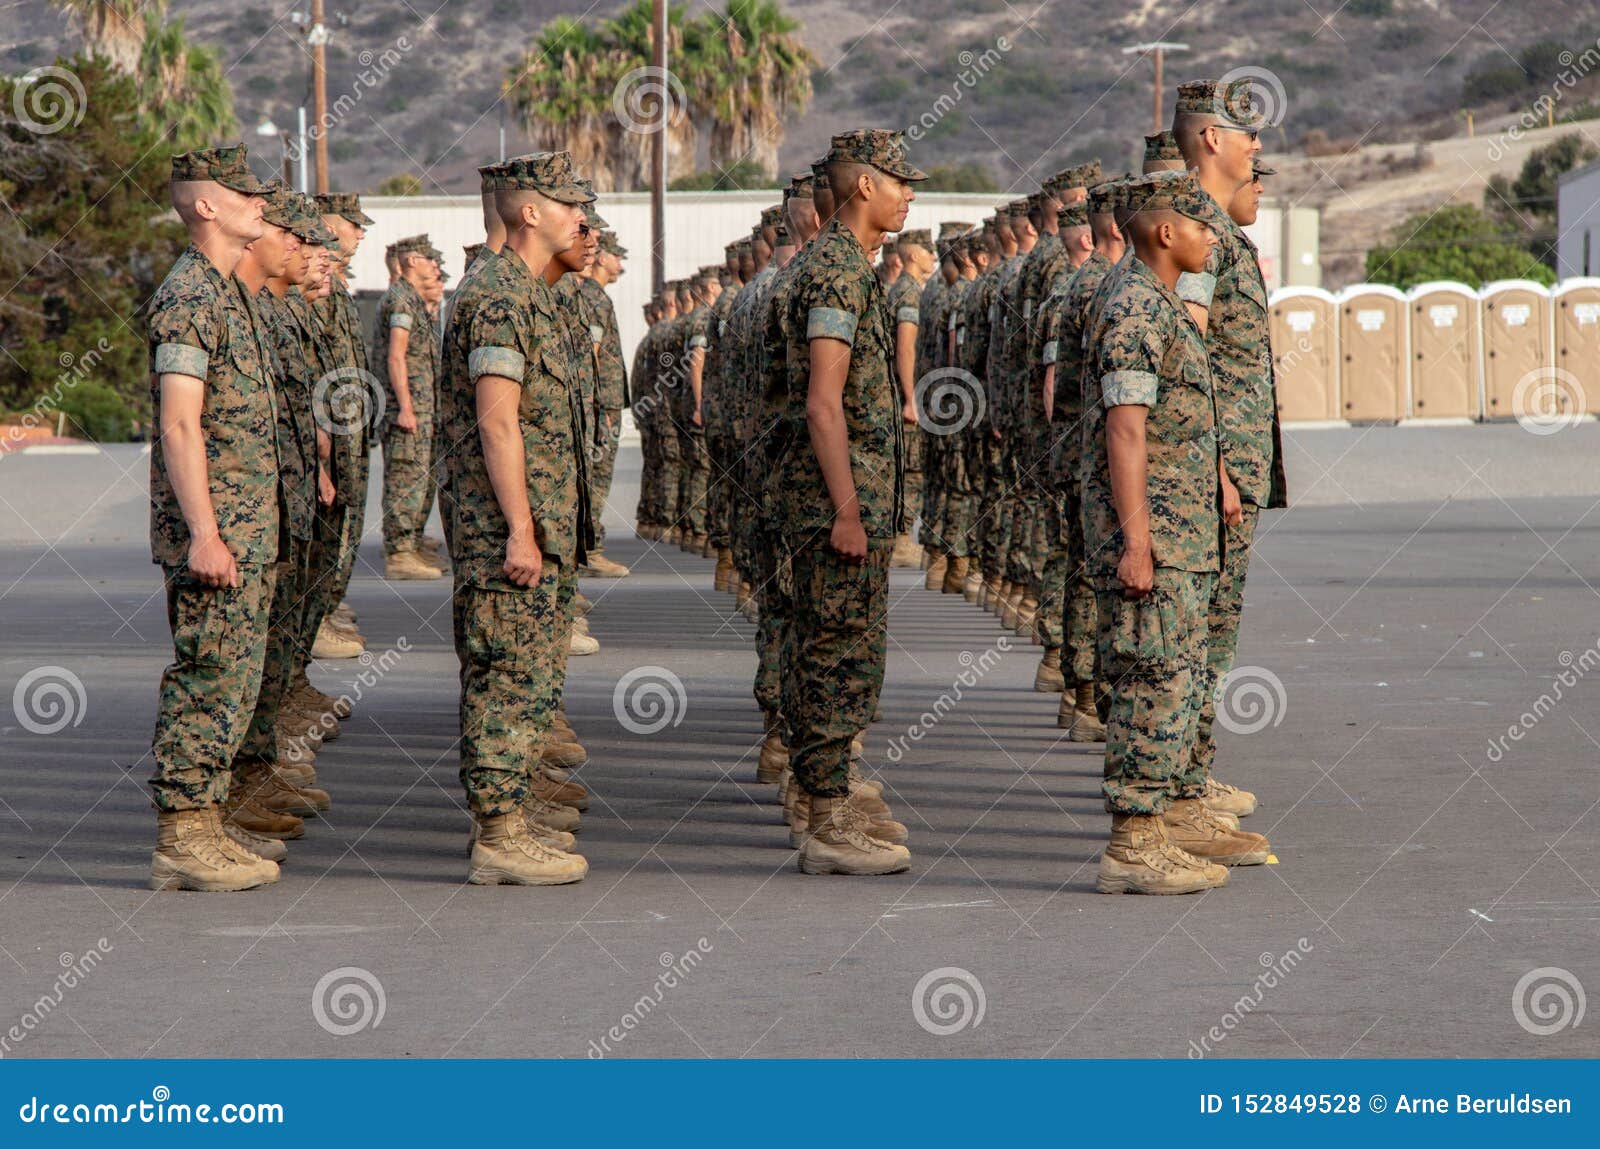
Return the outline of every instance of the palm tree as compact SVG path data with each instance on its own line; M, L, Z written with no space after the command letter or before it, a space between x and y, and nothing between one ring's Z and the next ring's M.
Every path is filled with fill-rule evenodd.
M784 13L775 0L728 0L725 20L716 35L726 78L705 103L713 122L710 157L713 163L723 168L741 160L753 161L767 175L776 175L786 119L792 114L802 113L812 97L811 74L819 61L798 37L799 23Z
M599 34L578 20L561 15L546 24L527 53L510 70L501 91L538 150L569 150L577 167L603 190L615 187L611 147L610 104L613 81L605 80L615 69L611 54Z
M214 50L186 39L182 18L166 24L153 12L146 15L146 32L139 61L138 78L142 115L178 150L209 145L232 133L235 127L231 89Z
M165 15L166 0L50 0L54 6L67 14L78 24L90 54L107 58L115 69L129 76L137 75L146 35L146 14Z
M624 187L639 187L649 183L653 118L664 104L667 116L667 163L669 180L694 173L697 136L691 90L698 81L696 70L703 55L699 50L699 24L685 19L685 8L668 5L668 77L663 78L645 70L652 67L654 42L651 0L638 0L615 18L602 21L602 36L618 56L613 99L613 116L617 129L611 136L614 165Z

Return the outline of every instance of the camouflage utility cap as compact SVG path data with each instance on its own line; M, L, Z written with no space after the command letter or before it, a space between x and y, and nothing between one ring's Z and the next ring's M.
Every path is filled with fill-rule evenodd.
M1226 82L1218 80L1204 80L1190 81L1179 85L1176 109L1177 114L1197 114L1217 116L1226 126L1246 130L1258 130L1265 124L1265 116L1254 106L1252 81L1247 77Z
M1253 164L1253 180L1259 180L1264 177L1270 177L1278 175L1277 170L1255 161Z
M1125 200L1124 192L1126 187L1126 180L1118 179L1103 182L1090 190L1087 205L1087 209L1090 214L1110 214L1124 206Z
M898 178L909 181L920 181L927 178L926 173L910 164L907 149L901 132L884 129L857 129L833 136L827 159L829 163L853 162L867 164Z
M291 189L281 180L275 179L262 184L260 193L265 199L262 215L263 221L285 230L293 230L295 215Z
M316 196L316 201L319 211L323 214L337 215L358 226L365 228L372 226L375 221L361 209L359 196L352 193L329 193Z
M265 186L248 168L246 146L242 143L175 154L172 158L171 182L188 182L213 181L233 191L251 195L266 194Z
M974 225L969 222L959 221L946 221L940 225L939 242L943 244L959 236L966 235L972 231Z
M899 233L895 242L918 246L931 249L933 245L932 232L928 229L909 229Z
M1214 227L1216 223L1216 210L1214 202L1201 188L1193 173L1187 170L1148 174L1128 181L1124 187L1125 207L1132 213L1166 210L1174 211Z
M792 174L789 194L791 198L810 199L814 197L814 175L809 171Z
M595 200L594 194L577 175L568 151L534 153L505 161L504 190L529 190L536 191L556 201L574 204L588 204Z
M1056 214L1059 228L1063 229L1088 226L1088 204L1084 201L1076 201L1059 208Z
M1173 131L1166 130L1144 136L1145 144L1143 159L1146 164L1154 162L1175 162L1181 165L1185 162Z
M482 166L477 169L480 179L480 192L490 192L500 190L506 187L506 162L500 162Z

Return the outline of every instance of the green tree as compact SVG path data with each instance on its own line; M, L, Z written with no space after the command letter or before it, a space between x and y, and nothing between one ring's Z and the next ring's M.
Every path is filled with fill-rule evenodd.
M175 152L214 144L236 130L232 92L215 51L208 47L187 39L182 18L164 24L154 11L146 16L146 34L141 55L138 76L142 114Z
M696 172L689 176L670 181L669 189L673 191L750 190L780 187L774 177L760 169L752 160L742 160L724 169Z
M989 193L998 191L999 187L986 167L974 161L968 161L957 164L932 165L927 169L928 179L919 186L919 190L957 192Z
M152 15L159 21L166 9L166 0L51 0L52 5L66 14L78 27L89 55L107 59L116 70L128 75L137 74L146 37L146 18Z
M1471 204L1450 204L1434 212L1413 215L1392 231L1387 241L1369 250L1366 261L1367 282L1390 284L1403 290L1429 280L1455 280L1476 288L1497 279L1524 278L1547 284L1554 283L1554 273L1534 254L1505 235L1495 221Z
M74 74L83 88L82 117L65 116L41 133L39 125L16 118L15 77L0 77L0 198L10 209L0 215L0 280L13 286L0 301L0 408L41 411L41 423L65 409L82 431L125 436L132 419L147 419L150 403L144 307L186 242L182 228L161 211L168 200L169 151L141 115L138 84L103 57L81 56L56 62ZM109 409L106 391L125 407L121 417Z
M1500 227L1553 270L1557 264L1557 190L1560 177L1567 172L1595 158L1600 152L1575 132L1530 152L1514 180L1498 173L1490 177L1484 196L1485 213Z
M411 173L399 173L384 179L378 186L375 194L382 196L415 196L423 193L423 184L419 177Z

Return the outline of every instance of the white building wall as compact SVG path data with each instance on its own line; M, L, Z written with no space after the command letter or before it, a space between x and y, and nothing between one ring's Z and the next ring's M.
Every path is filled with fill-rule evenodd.
M1600 275L1600 163L1594 163L1563 176L1558 185L1558 279Z

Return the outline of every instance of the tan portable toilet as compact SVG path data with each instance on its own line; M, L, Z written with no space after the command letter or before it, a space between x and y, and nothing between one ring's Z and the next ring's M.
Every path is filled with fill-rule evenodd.
M1335 297L1339 316L1340 401L1341 415L1350 421L1399 421L1406 413L1409 378L1409 313L1406 295L1392 286L1380 284L1358 284L1345 288Z
M1339 363L1335 296L1319 287L1287 287L1273 293L1269 310L1278 407L1281 422L1315 422L1342 418L1338 397Z
M1572 400L1575 405L1572 414L1586 414L1600 409L1600 277L1573 277L1559 283L1551 291L1554 367L1567 372L1576 383Z
M1482 302L1483 364L1486 418L1512 418L1528 412L1517 412L1514 401L1519 383L1523 383L1523 395L1529 394L1529 384L1522 381L1548 378L1550 365L1550 297L1547 288L1535 282L1517 279L1487 283L1479 293Z
M1411 359L1411 398L1409 416L1414 419L1477 420L1481 415L1481 368L1480 303L1477 293L1465 284L1451 281L1433 281L1414 286L1409 292Z

